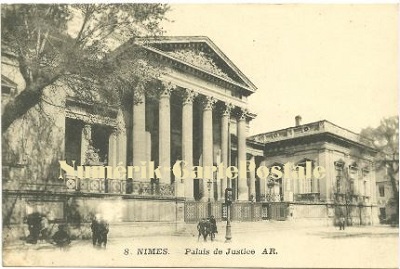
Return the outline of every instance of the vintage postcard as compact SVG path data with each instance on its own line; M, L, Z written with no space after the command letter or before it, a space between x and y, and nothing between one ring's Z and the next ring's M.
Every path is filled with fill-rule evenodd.
M166 3L8 4L1 5L2 238L2 266L79 267L194 267L335 268L398 268L398 207L399 130L398 113L398 32L399 10L396 4L182 4Z

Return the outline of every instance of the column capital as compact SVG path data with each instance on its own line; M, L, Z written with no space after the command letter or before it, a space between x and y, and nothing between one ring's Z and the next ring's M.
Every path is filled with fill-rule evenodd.
M185 88L187 89L183 89L182 98L183 96L183 105L188 104L192 104L194 100L194 99L198 94L198 93L191 89Z
M202 104L203 102L203 110L212 110L214 107L215 102L216 104L216 99L214 97L210 96L204 96L203 100Z
M134 105L136 105L141 104L145 102L145 89L143 84L141 83L140 82L137 86L136 90L134 91L134 95L133 99Z
M170 82L167 82L163 81L162 84L162 88L160 88L160 90L159 94L160 98L170 98L171 92L177 88L177 86Z
M82 130L82 133L86 139L90 140L91 138L91 124L87 123L85 123Z
M235 106L231 103L224 103L223 107L221 109L221 115L224 117L230 117L231 114L234 107Z
M240 108L237 111L237 117L239 121L243 121L246 120L247 117L249 112L247 108L238 107Z

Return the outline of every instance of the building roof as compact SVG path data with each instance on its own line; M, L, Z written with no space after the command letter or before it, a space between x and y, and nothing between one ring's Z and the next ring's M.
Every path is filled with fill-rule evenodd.
M12 88L16 88L18 85L12 80L6 76L2 74L1 75L1 85L4 86L10 87Z
M252 140L266 144L273 143L281 141L286 141L303 137L307 137L320 134L330 134L339 139L358 144L358 145L367 147L373 150L372 140L371 140L356 133L341 127L330 122L326 120L320 121L304 124L275 131L263 133L252 136L247 139Z
M228 84L238 87L248 95L254 93L257 88L223 52L206 36L165 36L161 37L150 37L136 38L124 44L116 50L117 54L122 53L124 50L133 45L138 45L159 56L185 66L185 68L192 69L203 74Z

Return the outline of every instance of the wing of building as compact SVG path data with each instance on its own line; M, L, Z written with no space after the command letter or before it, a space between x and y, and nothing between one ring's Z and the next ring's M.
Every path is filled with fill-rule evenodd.
M248 139L264 144L264 158L258 160L268 167L277 166L283 171L285 166L290 167L290 174L278 180L265 180L257 183L260 195L259 200L271 202L270 218L281 219L293 218L321 222L334 223L341 215L346 216L349 225L370 224L379 223L376 196L376 185L374 163L374 157L376 153L371 141L353 132L338 126L326 120L305 124L301 124L301 117L297 116L295 127L254 135ZM319 171L315 172L317 167L322 167L324 174L323 178L319 177Z

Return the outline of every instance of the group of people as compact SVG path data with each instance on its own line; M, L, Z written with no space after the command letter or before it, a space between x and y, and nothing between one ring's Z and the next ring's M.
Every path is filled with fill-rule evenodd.
M65 247L71 244L71 239L66 226L62 224L58 225L58 230L50 238L52 227L50 228L49 221L45 214L41 214L37 212L27 215L27 222L29 233L25 241L30 244L37 244L37 242L41 240L46 242L51 243L59 247ZM108 239L109 225L106 220L101 217L100 215L96 215L92 220L91 226L93 246L100 246L106 247Z
M29 234L27 237L26 242L32 244L37 244L38 241L43 241L55 244L56 245L62 247L66 246L70 244L70 238L66 230L65 225L58 225L58 230L50 239L51 230L49 224L49 220L45 214L41 214L37 212L28 215L27 220Z
M208 236L210 236L212 242L214 240L216 232L217 234L218 232L216 221L214 216L212 214L208 219L204 218L200 220L197 226L197 229L199 233L198 236L198 241L201 235L202 236L203 236L204 241L206 241Z
M97 215L97 216L93 218L91 226L92 234L92 238L93 246L104 247L106 247L108 239L109 225L101 216Z
M28 226L29 234L27 238L27 242L32 244L36 244L39 240L46 240L47 242L49 231L49 222L46 216L39 213L35 212L27 216L27 222Z

